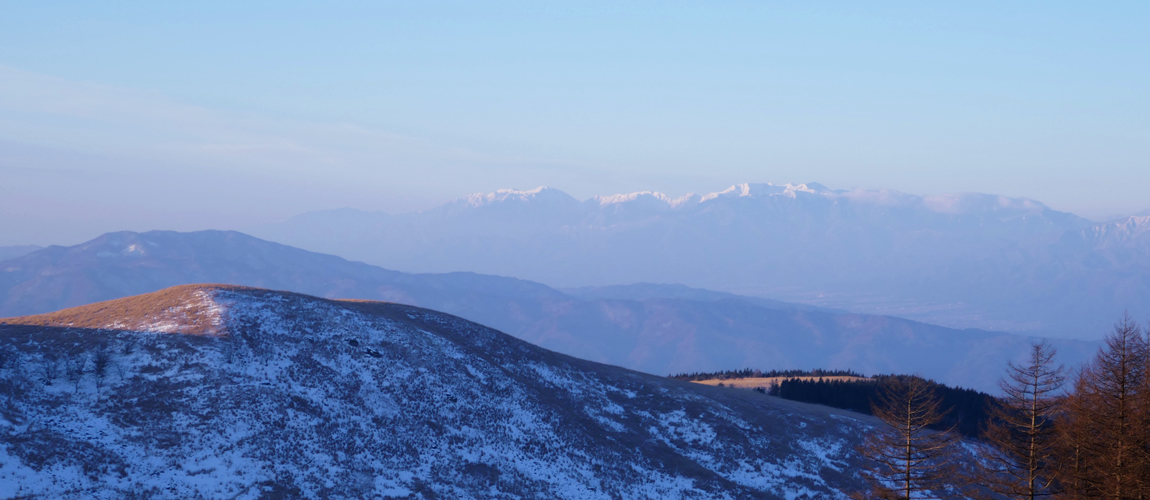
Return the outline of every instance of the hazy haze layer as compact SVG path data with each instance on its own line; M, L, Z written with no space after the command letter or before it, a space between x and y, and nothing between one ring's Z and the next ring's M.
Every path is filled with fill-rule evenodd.
M257 237L409 272L469 271L522 278L562 287L650 282L673 283L871 313L900 316L946 326L1026 332L1097 339L1124 310L1141 317L1150 316L1150 218L1138 215L1102 224L1051 209L1035 200L974 193L923 197L887 190L833 190L817 184L794 185L740 184L721 192L672 198L659 193L644 192L577 200L557 189L507 190L470 196L424 212L395 215L344 210L311 213L252 231Z
M1006 362L1024 353L1029 339L1019 335L971 330L961 331L890 317L844 313L685 287L648 284L560 291L529 281L470 273L407 274L276 244L233 232L189 232L111 233L78 246L49 248L0 264L0 316L32 314L159 290L170 286L195 283L223 283L295 291L326 297L396 301L451 313L503 331L540 346L578 357L656 374L748 368L771 369L852 369L867 373L920 373L948 383L992 391ZM1097 350L1095 342L1059 341L1063 361L1075 365Z

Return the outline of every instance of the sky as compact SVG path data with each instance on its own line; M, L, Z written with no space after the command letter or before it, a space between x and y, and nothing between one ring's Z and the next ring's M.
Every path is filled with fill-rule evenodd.
M501 2L0 2L0 245L78 243L110 230L241 229L310 211L346 207L395 213L426 209L469 193L549 185L581 198L651 189L673 195L717 191L740 182L819 182L833 188L893 189L923 195L973 191L1032 198L1095 220L1150 209L1150 6L1145 2Z

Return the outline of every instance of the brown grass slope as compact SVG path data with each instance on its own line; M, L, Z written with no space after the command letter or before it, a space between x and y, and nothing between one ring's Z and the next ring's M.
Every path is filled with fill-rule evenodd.
M210 299L212 292L219 290L249 291L254 293L271 291L241 286L216 284L194 284L171 287L156 292L69 308L50 313L0 319L0 324L136 331L168 331L175 333L202 335L221 335L223 332L218 310Z

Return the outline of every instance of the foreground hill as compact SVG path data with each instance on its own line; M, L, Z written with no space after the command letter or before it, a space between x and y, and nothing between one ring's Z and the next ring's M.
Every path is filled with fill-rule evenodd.
M467 273L431 274L402 273L272 243L235 232L209 231L186 233L157 231L145 233L111 233L77 246L48 248L0 264L0 316L27 315L155 291L172 286L195 283L221 283L287 290L316 296L394 301L442 311L504 331L526 341L573 356L658 374L749 368L774 369L853 369L867 373L918 373L952 384L992 391L1008 360L1026 351L1027 337L995 332L954 330L896 318L831 311L678 286L645 284L560 291L529 281ZM1085 342L1059 341L1063 361L1073 365L1094 352L1097 346Z
M853 446L873 421L863 416L771 398L751 391L707 387L581 360L542 349L477 324L426 309L388 303L327 300L290 293L229 286L188 286L42 315L0 321L0 378L0 491L6 497L97 498L245 498L272 497L343 498L845 498L840 492L858 487Z
M556 189L508 190L470 196L424 212L394 215L343 210L311 213L251 231L262 238L396 269L416 272L471 271L524 278L562 287L650 282L673 283L869 313L898 316L955 328L973 328L1097 339L1125 309L1142 318L1150 314L1150 217L1135 217L1101 225L1027 199L972 193L925 197L885 190L835 190L813 183L795 185L741 184L720 192L674 198L651 192L595 197L581 202Z

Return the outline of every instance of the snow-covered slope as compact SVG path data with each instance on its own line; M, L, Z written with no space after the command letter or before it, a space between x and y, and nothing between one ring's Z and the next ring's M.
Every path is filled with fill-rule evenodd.
M285 290L330 298L385 300L441 310L503 331L531 343L578 357L658 374L750 368L769 369L852 369L866 373L920 373L943 382L993 392L1005 363L1026 351L1027 338L1009 333L955 330L896 318L831 311L680 286L644 284L560 291L529 281L467 273L406 274L281 245L233 232L209 231L188 233L186 232L111 233L75 247L52 247L9 262L0 268L0 316L26 315L160 290L166 287L195 283L222 283ZM1096 351L1096 344L1059 340L1061 359L1072 366Z
M1137 244L1143 248L1150 247L1150 214L1141 216L1132 216L1093 226L1080 232L1081 238L1095 249L1115 249Z
M528 279L560 287L619 285L641 282L672 283L866 313L892 315L945 326L1098 338L1125 309L1141 316L1150 315L1150 288L1138 286L1131 293L1128 280L1147 281L1150 265L1121 268L1111 262L1150 262L1150 245L1109 235L1138 234L1134 218L1118 229L1052 209L1035 200L974 193L922 197L888 190L837 190L815 183L799 184L739 184L719 192L678 197L652 192L599 196L580 202L552 188L476 195L425 212L393 215L348 211L312 213L250 231L266 239L409 272L469 271ZM1102 233L1108 235L1096 245L1082 242Z
M840 492L857 486L852 448L873 421L858 415L789 402L748 391L700 386L589 362L551 352L462 319L424 309L388 303L327 300L289 293L227 286L187 286L46 315L5 320L0 326L0 379L0 497L101 498L709 498L844 498ZM102 378L95 373L96 359L107 360Z

